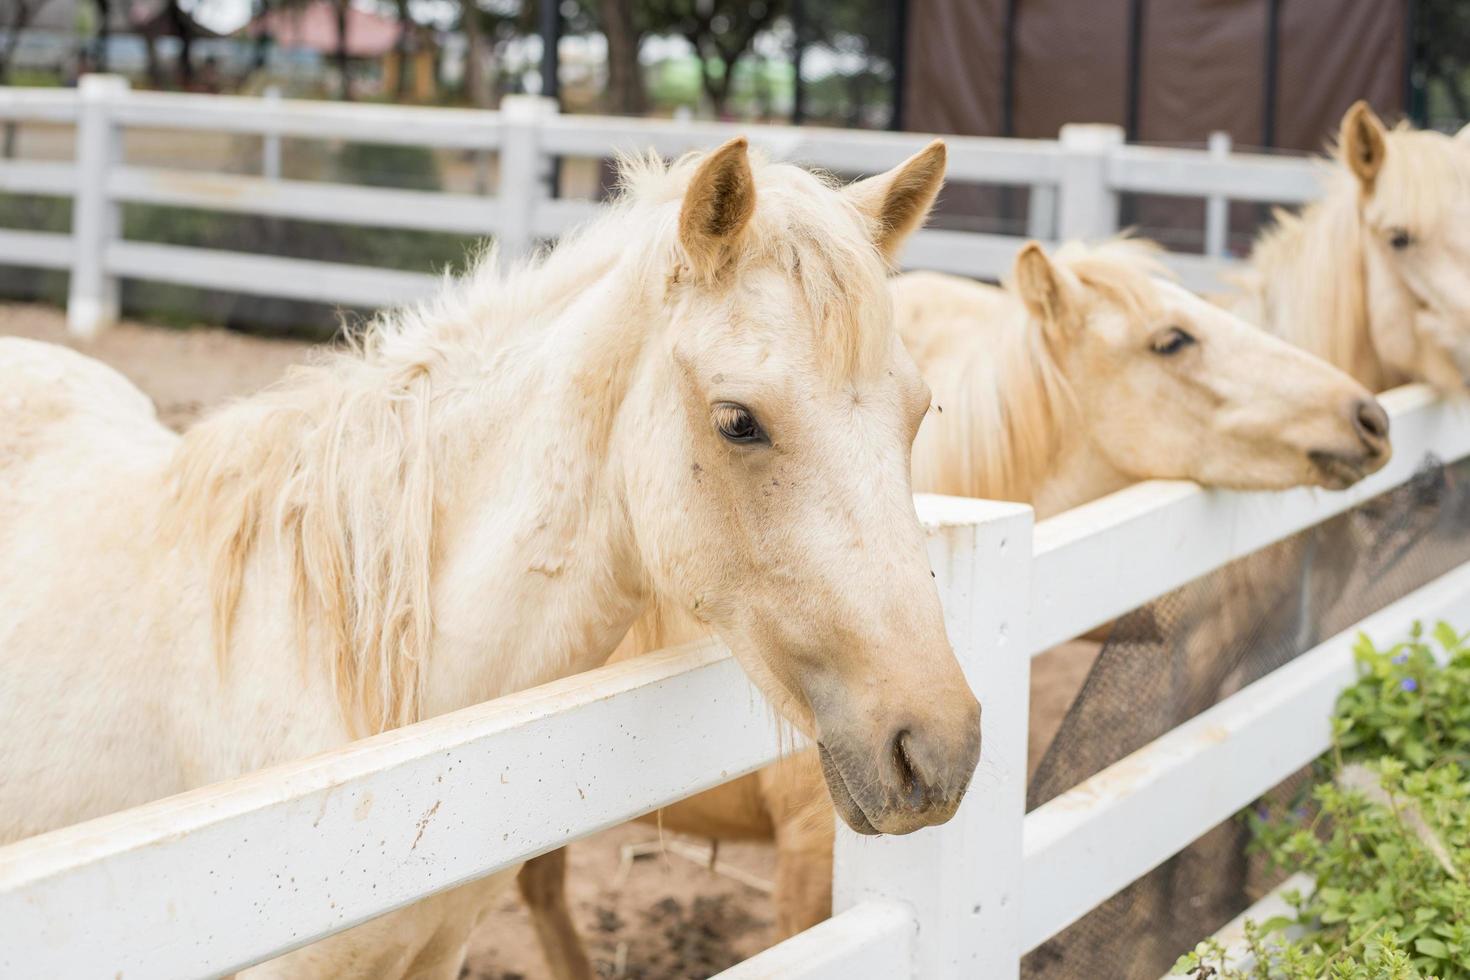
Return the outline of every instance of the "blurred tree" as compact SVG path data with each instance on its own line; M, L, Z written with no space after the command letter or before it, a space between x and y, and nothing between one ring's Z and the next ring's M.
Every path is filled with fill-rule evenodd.
M49 0L5 0L4 6L8 6L0 23L5 31L4 43L0 43L0 86L8 83L13 59L19 43L19 36Z
M180 89L188 90L193 87L194 78L193 55L194 21L182 8L178 0L167 0L165 12L169 24L181 43L177 61L177 78Z
M333 0L337 35L336 39L337 45L335 55L339 77L339 98L344 101L352 101L352 94L350 80L350 57L348 43L348 23L351 0Z
M804 33L808 42L818 39L840 56L839 62L861 66L841 74L838 87L842 90L841 104L830 107L829 111L846 126L856 127L864 125L863 112L869 107L874 87L891 78L895 15L892 0L838 0L834 2L819 0L803 0Z
M474 106L485 108L493 107L497 100L499 85L487 73L497 51L516 36L534 33L532 5L518 0L459 0L459 28L466 36L467 46L464 75L465 95Z
M641 0L640 4L648 14L648 33L680 35L690 42L698 58L702 87L717 116L724 113L732 88L738 64L749 52L757 35L771 26L783 9L783 0Z
M253 0L252 21L260 27L254 39L251 67L255 72L265 68L272 39L268 18L272 8L271 0Z
M1415 40L1416 83L1426 96L1435 90L1442 92L1458 123L1470 122L1470 97L1467 93L1467 72L1470 68L1470 5L1460 0L1417 0Z
M641 116L647 109L647 97L639 57L647 22L640 0L597 0L597 22L607 41L607 88L605 94L606 107L611 112Z
M96 71L104 73L108 71L108 51L110 35L112 5L110 0L93 0L97 13L96 35L94 43L95 47L93 62Z
M396 89L394 93L395 101L403 102L408 92L409 62L411 42L416 28L416 24L411 14L409 0L396 0L396 12L399 25L399 32L395 47L398 64L396 76Z

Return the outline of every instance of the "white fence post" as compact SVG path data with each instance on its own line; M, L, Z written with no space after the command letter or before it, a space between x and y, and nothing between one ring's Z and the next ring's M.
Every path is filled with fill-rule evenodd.
M961 665L982 706L981 761L961 809L948 824L902 837L861 837L839 825L834 866L834 913L874 899L902 902L912 909L919 927L913 977L925 980L1015 980L1022 952L1020 911L1030 662L1023 633L1028 619L1033 518L1030 509L1019 505L944 497L919 497L921 514L930 528L930 556L944 606L947 628Z
M547 184L548 160L540 150L540 123L558 112L556 100L539 96L507 96L501 101L500 109L504 138L501 147L498 198L504 210L503 224L497 239L502 258L514 258L527 254L535 246L534 214L537 204L549 197Z
M1110 186L1107 170L1111 151L1125 143L1124 131L1118 126L1091 124L1069 124L1062 127L1059 137L1063 152L1058 215L1058 239L1063 242L1075 239L1095 241L1115 234L1118 229L1118 194Z
M1229 200L1222 195L1210 195L1206 201L1204 249L1206 255L1213 258L1225 258L1227 253L1229 225ZM1210 134L1208 140L1208 151L1211 158L1223 160L1229 157L1232 146L1232 138L1228 132L1217 131Z
M120 131L111 118L110 101L127 97L130 85L123 77L110 75L86 75L79 80L78 93L79 100L76 142L76 180L72 224L74 262L70 277L67 311L68 330L73 336L92 337L116 322L119 310L117 278L106 271L103 258L108 243L121 235L120 206L108 198L107 182L110 169L122 159Z
M280 180L282 173L282 139L278 131L269 131L264 134L262 146L262 175L268 180ZM274 108L280 105L283 93L279 85L271 84L264 89L262 97L266 104Z
M1027 237L1041 241L1051 240L1056 230L1056 220L1058 188L1051 184L1035 184L1030 187L1027 220Z

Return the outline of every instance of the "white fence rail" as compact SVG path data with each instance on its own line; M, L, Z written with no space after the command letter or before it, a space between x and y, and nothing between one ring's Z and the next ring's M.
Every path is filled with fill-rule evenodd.
M1347 493L1228 494L1181 483L1145 483L1034 526L1028 507L942 497L917 498L951 639L983 707L983 763L962 809L950 824L896 839L838 833L834 919L728 971L731 978L1017 978L1020 957L1327 747L1329 704L1352 670L1346 635L1337 637L1027 816L1024 809L1030 656L1408 479L1428 452L1448 461L1470 456L1470 409L1413 386L1386 395L1397 449L1390 465ZM705 645L608 667L285 765L0 848L0 976L212 977L260 961L449 887L485 875L770 762L779 750L770 711L725 652ZM74 280L89 261L100 307L118 276L167 274L226 289L259 274L278 295L303 279L299 261L118 241L114 219L120 200L221 201L250 212L344 214L364 188L308 188L256 178L178 177L117 165L118 126L175 124L380 140L385 119L401 139L500 149L502 194L472 204L491 231L541 236L593 205L507 194L505 187L533 188L547 153L605 153L610 143L673 151L723 138L729 128L555 118L534 102L493 114L409 110L248 102L221 115L206 98L136 95L92 78L79 98L0 91L0 116L83 121L77 168L54 172L0 163L0 187L71 187L81 213L73 236L0 233L0 256L73 267ZM953 142L959 174L1051 186L1059 230L1104 232L1117 191L1127 188L1293 199L1312 193L1303 165L1124 147L1105 130L1082 129L1058 143ZM917 138L770 129L756 138L778 152L840 169L878 169L910 151ZM1470 567L1458 568L1362 624L1387 639L1418 618L1443 618L1470 629ZM319 292L385 303L414 291L416 279L308 262ZM1000 246L984 236L926 232L915 252L965 238L971 257ZM390 193L381 209L406 218L414 200ZM438 194L426 220L461 221ZM842 165L843 153L860 144L863 166Z
M848 174L871 173L890 167L921 147L928 137L909 134L557 115L554 102L533 97L509 97L498 112L135 92L120 77L87 75L73 92L0 88L0 120L76 124L75 162L0 161L0 193L68 197L75 201L71 234L0 229L0 263L71 271L68 322L82 336L103 329L117 317L117 280L135 278L341 304L378 306L421 295L434 288L434 276L357 266L162 245L169 252L143 251L121 238L120 207L135 203L363 226L398 228L494 237L505 254L521 254L595 214L596 201L552 197L547 179L555 157L597 157L653 149L670 156L742 134L773 156ZM1027 235L1045 241L1101 238L1118 231L1118 194L1129 191L1206 198L1206 255L1169 254L1168 260L1193 288L1210 287L1231 263L1225 254L1229 200L1297 203L1317 196L1318 166L1308 160L1230 154L1228 139L1217 133L1208 151L1127 146L1116 126L1067 126L1056 141L949 137L951 182L1022 186L1030 190ZM289 138L453 148L499 155L499 183L493 196L408 190L280 179L280 139ZM123 158L121 134L130 129L196 130L262 137L266 146L259 177L131 165ZM1021 239L1016 236L930 228L911 239L904 265L994 279L1006 273Z

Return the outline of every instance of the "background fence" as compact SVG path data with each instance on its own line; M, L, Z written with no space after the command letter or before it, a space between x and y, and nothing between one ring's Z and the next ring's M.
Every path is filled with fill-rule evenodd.
M743 134L772 156L849 175L879 172L918 150L928 139L922 135L559 115L552 100L509 96L497 112L133 92L120 77L87 76L76 90L0 89L0 121L70 123L76 126L74 161L0 160L0 192L72 199L71 233L0 229L0 264L69 270L68 319L74 332L89 335L117 318L119 280L129 278L353 306L389 305L423 295L437 283L431 275L349 264L130 240L122 235L121 206L140 204L378 228L396 228L491 237L510 255L522 254L589 218L598 206L594 199L552 196L553 161L655 149L668 157ZM1230 154L1228 138L1217 134L1207 151L1127 146L1117 126L1066 126L1056 141L948 137L951 182L1028 188L1026 234L1043 242L1101 238L1118 231L1119 195L1130 192L1206 199L1206 255L1169 253L1168 261L1193 289L1211 288L1232 262L1225 254L1229 201L1300 203L1318 195L1318 164L1311 160ZM499 178L491 195L400 189L280 178L280 140L287 138L466 149L494 156ZM259 137L264 143L258 176L130 164L122 150L122 133L129 129L210 131ZM914 235L903 257L904 265L996 280L1007 271L1020 241L1016 236L931 228Z
M1390 465L1348 492L1227 493L1169 481L1142 484L1035 525L1029 507L945 497L917 498L951 640L983 708L983 760L967 800L950 824L898 838L866 838L838 829L833 919L728 971L727 977L1018 977L1020 957L1329 747L1331 701L1352 675L1351 636L1343 633L1030 814L1024 812L1030 657L1204 574L1408 480L1428 453L1450 462L1470 455L1470 410L1412 386L1384 395L1396 442ZM224 974L585 836L773 761L779 747L767 707L724 650L704 645L607 667L260 772L0 848L0 975L178 977ZM72 269L72 326L93 331L109 320L118 276L164 275L278 295L283 288L374 303L410 296L428 283L363 269L119 241L117 203L144 199L361 221L485 227L515 251L560 232L596 205L549 197L541 180L547 158L650 145L669 153L725 138L728 127L558 118L538 102L509 102L500 114L310 105L131 94L110 79L92 79L75 95L0 93L5 115L76 120L80 132L75 165L4 163L0 189L76 197L73 234L4 233L0 253L8 261ZM952 171L981 180L1034 186L1032 228L1043 239L1109 233L1121 190L1279 200L1309 197L1312 171L1302 163L1122 147L1110 130L1069 129L1059 143L953 140ZM227 127L248 133L451 143L497 150L502 182L493 199L310 185L256 177L187 177L128 167L116 154L120 126ZM776 129L751 134L772 153L844 171L884 169L918 146L918 137ZM1470 565L1444 575L1360 624L1378 637L1394 637L1416 619L1444 618L1470 629ZM994 275L1008 266L1014 239L927 230L915 239L907 263ZM1174 257L1191 276L1217 272L1222 260Z

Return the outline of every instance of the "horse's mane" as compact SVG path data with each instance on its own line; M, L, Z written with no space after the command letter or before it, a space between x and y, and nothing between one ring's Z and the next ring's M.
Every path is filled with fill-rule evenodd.
M1358 209L1356 181L1349 173L1331 175L1328 193L1296 215L1278 208L1273 213L1275 224L1258 238L1250 257L1248 270L1233 279L1242 292L1227 299L1225 304L1250 321L1330 363L1378 390L1382 369L1373 350L1367 320L1366 272L1362 255L1364 229Z
M474 404L504 375L567 366L526 364L535 336L576 301L579 294L618 266L637 309L659 301L678 275L677 210L698 158L692 155L668 166L652 158L622 161L623 192L606 213L554 249L502 273L492 251L481 256L463 280L449 281L433 300L376 317L347 348L290 373L279 385L211 414L187 433L170 469L169 541L184 537L205 555L216 655L226 667L236 611L258 546L271 541L290 567L290 589L301 649L322 644L345 721L359 734L417 721L434 627L431 602L438 478L448 468L446 406ZM889 343L882 263L858 212L828 191L828 181L793 167L752 158L759 202L725 288L736 288L740 270L772 261L797 282L817 330L816 350L835 376L850 376L874 366ZM627 363L641 350L650 317L627 315L606 364Z
M946 423L935 430L943 435L943 446L919 462L931 471L915 475L922 488L957 495L1028 502L1055 462L1061 435L1073 422L1076 400L1045 339L1047 332L1067 325L1037 323L1011 284L1006 284L1008 315L989 322L978 316L965 325L973 339L963 353L930 379ZM1107 304L1132 319L1153 316L1157 292L1151 278L1169 276L1157 257L1158 247L1142 240L1119 238L1095 245L1068 243L1052 258L1057 271L1081 284L1087 314L1094 305Z
M1258 237L1245 272L1233 278L1240 292L1222 299L1227 306L1275 334L1333 364L1373 390L1381 390L1398 380L1378 355L1370 329L1371 310L1364 250L1369 233L1360 209L1360 183L1347 166L1340 146L1329 148L1334 165L1324 176L1324 197L1306 206L1299 216L1278 208L1273 215L1275 224ZM1383 168L1374 181L1371 207L1391 224L1423 229L1437 224L1451 199L1470 181L1470 153L1453 151L1448 136L1414 129L1402 122L1385 134L1388 148Z

